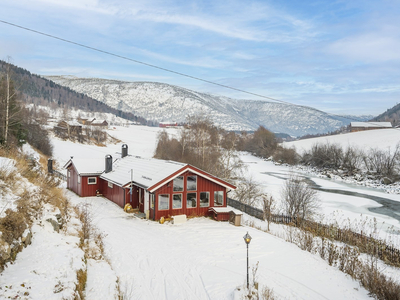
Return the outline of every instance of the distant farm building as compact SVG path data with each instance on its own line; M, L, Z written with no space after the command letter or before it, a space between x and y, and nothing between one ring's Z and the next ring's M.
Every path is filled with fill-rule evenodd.
M107 125L109 125L107 121L103 120L105 121L98 121L94 119L95 120L93 120L87 125L99 127L103 127L105 128L109 126Z
M176 127L178 126L178 123L176 122L160 122L159 125L159 127L163 128Z
M53 129L57 135L63 138L69 138L72 136L80 136L82 133L82 125L76 121L68 121L70 122L64 121L60 121Z
M83 125L90 126L107 127L108 127L109 124L108 123L106 120L102 121L97 121L96 118L94 118L91 120L78 117L77 119L78 123L79 123Z
M100 194L123 208L128 204L146 215L148 219L158 220L162 217L166 218L179 215L196 216L203 216L211 214L210 208L227 208L227 193L237 187L227 182L188 164L156 159L151 159L128 155L128 145L122 145L122 153L119 159L114 159L110 154L103 159L78 159L72 158L66 163L67 175L67 188L73 191L81 197L93 196Z
M353 132L363 131L367 130L380 129L392 128L392 126L391 122L351 122L350 127L350 131Z

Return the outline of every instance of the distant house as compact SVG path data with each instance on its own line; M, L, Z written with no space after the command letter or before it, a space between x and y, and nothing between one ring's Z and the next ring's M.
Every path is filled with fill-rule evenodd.
M67 121L69 122L62 120L64 121L61 121L53 128L55 132L58 136L66 138L70 138L72 136L80 136L82 133L82 125L76 121Z
M96 121L95 119L91 121L88 125L92 126L103 127L108 127L109 124L108 123L106 120L102 121Z
M66 163L67 173L67 188L73 191L82 197L93 196L99 193L123 208L128 202L134 208L138 208L140 212L144 212L149 219L158 220L162 217L167 217L184 214L188 215L203 216L211 214L210 207L227 207L227 192L237 187L227 182L188 164L156 159L150 159L128 155L128 145L122 145L122 154L120 158L114 160L111 155L107 155L104 159L87 159L83 160L72 158Z
M391 122L351 122L350 127L350 131L353 132L368 130L379 129L392 128L392 126Z
M178 126L178 123L176 122L160 122L159 125L159 127L163 128L176 127Z

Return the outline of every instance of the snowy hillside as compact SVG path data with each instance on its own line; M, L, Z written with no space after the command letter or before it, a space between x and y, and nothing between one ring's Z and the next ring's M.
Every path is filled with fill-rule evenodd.
M132 113L156 122L167 121L184 122L189 115L201 113L208 115L214 123L228 130L256 130L260 124L274 132L281 132L296 136L333 131L349 123L349 119L332 116L320 111L310 108L265 101L239 100L197 92L183 88L162 83L150 82L129 82L92 78L78 78L71 76L49 76L48 79L105 103L111 107Z
M119 206L102 197L80 197L69 191L65 192L71 204L88 210L95 234L90 245L96 244L96 236L101 236L102 252L94 249L86 259L76 236L79 221L72 213L63 230L57 233L46 219L56 214L46 205L43 216L32 226L32 244L22 250L13 263L8 263L0 278L0 298L23 299L74 299L77 280L77 270L84 269L88 272L85 293L86 299L220 299L233 300L244 299L244 286L246 278L246 247L242 237L248 232L253 238L249 246L249 262L251 270L258 263L257 280L260 290L266 286L273 290L276 299L371 299L367 290L349 276L339 270L339 266L331 266L317 253L312 253L302 250L294 244L286 242L284 236L291 233L280 224L271 224L271 234L254 228L254 225L265 229L266 223L243 214L243 226L234 226L226 222L219 222L206 218L195 218L179 225L142 220L124 212ZM155 147L157 136L161 128L140 126L116 127L107 131L121 140L121 144L101 147L63 141L53 137L54 157L58 170L72 156L83 158L100 157L120 151L122 142L129 145L129 154L151 157ZM399 229L399 222L392 218L368 211L369 207L380 206L376 202L357 196L339 196L321 191L321 212L325 214L342 209L345 218L353 220L361 214L377 217L378 225L384 221ZM267 192L278 198L280 188L289 171L289 167L273 165L271 161L266 161L242 152L241 157L249 168L248 173L263 184ZM379 263L385 275L395 279L399 278L399 270ZM321 186L342 189L340 184L325 180L312 178ZM387 195L392 201L400 202L400 195ZM176 135L176 129L168 127L167 132L172 135ZM380 192L363 190L364 193L375 194ZM252 284L252 275L250 271L250 284ZM353 190L358 187L344 187ZM0 198L8 196L0 193Z
M394 149L398 142L400 144L400 130L394 128L392 129L383 129L357 132L314 138L290 142L285 142L284 146L288 148L295 147L297 152L301 154L302 152L310 150L313 145L318 144L324 144L328 143L333 144L339 144L345 147L352 146L361 149L366 150L378 148L382 150Z

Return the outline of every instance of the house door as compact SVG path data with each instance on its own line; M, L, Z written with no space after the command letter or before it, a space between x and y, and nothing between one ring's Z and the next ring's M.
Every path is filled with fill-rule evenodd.
M126 203L132 204L131 205L133 209L134 207L134 209L139 207L139 201L138 192L138 188L134 186L133 185L132 191L132 195L131 193L131 189L129 188L127 189L126 198Z
M140 212L144 212L144 190L140 188L139 189L138 197L139 199L139 210Z

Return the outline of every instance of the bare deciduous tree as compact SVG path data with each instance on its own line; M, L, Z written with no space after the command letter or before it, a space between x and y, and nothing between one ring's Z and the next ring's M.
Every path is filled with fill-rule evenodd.
M260 184L258 183L251 176L247 178L245 178L238 184L236 189L234 192L236 200L243 203L248 204L248 205L257 207L262 198L263 194Z
M364 156L364 162L368 170L373 171L381 175L390 177L394 175L398 172L400 157L400 143L398 143L392 152L390 148L386 151L378 149L371 149L368 154Z
M359 169L362 163L363 154L362 151L354 147L350 146L344 151L343 155L342 166L347 169L350 173L351 174L357 169Z
M266 222L267 220L267 229L269 232L270 228L270 224L272 219L272 214L276 207L276 204L275 199L271 196L267 195L263 194L265 195L262 195L263 203L263 218Z
M301 224L305 219L311 219L316 213L320 203L317 193L317 191L313 190L301 177L294 175L290 175L289 179L286 180L283 186L281 192L282 202L285 211L288 215L297 220L297 224Z
M223 179L228 180L236 179L240 175L240 171L243 165L236 152L235 145L236 135L228 133L214 126L210 119L199 116L190 116L188 125L181 129L179 137L170 137L166 131L161 132L158 137L158 141L154 157L156 158L174 160L190 164ZM231 136L233 141L226 137Z

